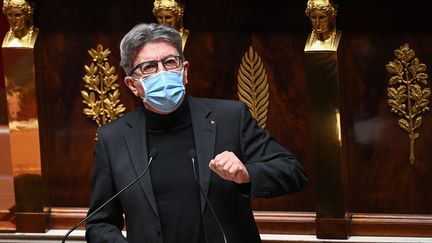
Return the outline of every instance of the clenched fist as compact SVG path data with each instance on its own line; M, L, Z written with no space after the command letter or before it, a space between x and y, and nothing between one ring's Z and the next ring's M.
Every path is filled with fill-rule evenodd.
M210 169L220 176L222 179L233 181L239 184L244 183L250 183L250 178L249 173L244 165L237 157L233 152L225 151L215 156L215 158L210 161L209 165Z

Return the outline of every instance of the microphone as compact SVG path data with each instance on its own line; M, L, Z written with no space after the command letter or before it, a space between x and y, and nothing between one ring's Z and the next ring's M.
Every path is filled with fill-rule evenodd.
M123 192L133 185L134 184L141 178L145 175L149 168L153 160L158 154L158 150L156 148L152 148L149 154L149 160L148 164L142 173L135 179L122 189L110 198L104 203L96 209L77 224L66 233L62 241L62 243L64 243L70 234L82 224L92 217L95 213L99 212L103 207L117 197Z
M195 169L195 158L197 158L196 150L193 148L192 147L189 151L189 156L191 159L193 167L193 172L195 180L197 183L199 187L200 191L208 205L212 214L216 221L218 227L223 235L224 243L227 243L227 241L225 233L217 216L212 205L209 200L206 194L203 190L201 185L198 179Z

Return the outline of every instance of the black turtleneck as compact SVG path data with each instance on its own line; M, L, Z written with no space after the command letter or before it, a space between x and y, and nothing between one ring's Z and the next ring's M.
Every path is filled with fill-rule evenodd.
M190 149L195 147L194 142L191 118L189 108L188 101L185 99L182 105L175 112L165 115L159 115L146 110L147 132L147 136L148 152L153 148L158 148L158 155L153 162L150 168L152 183L162 227L164 243L179 242L185 242L198 243L205 242L204 238L201 213L199 188L194 178L191 159L188 154Z

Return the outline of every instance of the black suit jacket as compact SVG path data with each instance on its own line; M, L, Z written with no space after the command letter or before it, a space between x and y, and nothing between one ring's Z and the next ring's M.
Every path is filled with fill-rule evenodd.
M274 197L299 191L307 181L307 177L295 156L276 142L265 130L259 127L244 104L236 101L196 98L188 96L199 169L199 180L215 211L230 243L242 243L261 242L251 209L250 197ZM90 209L90 213L137 177L145 168L148 163L148 154L146 142L146 120L143 107L127 114L115 121L98 129L98 140L94 153L94 174ZM123 213L127 223L127 242L140 242L163 243L163 238L149 171L139 182L127 190L97 213L86 224L86 239L90 242L126 242L121 233L124 223ZM214 156L226 150L231 151L245 164L251 178L251 184L242 185L224 180L210 170L208 164ZM202 213L207 243L223 242L221 234L203 196L201 196Z

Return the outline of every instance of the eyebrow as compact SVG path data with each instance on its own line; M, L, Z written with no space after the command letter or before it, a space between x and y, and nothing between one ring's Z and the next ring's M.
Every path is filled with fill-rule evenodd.
M137 65L136 63L135 67L145 62L158 61L163 60L169 57L177 57L175 56L182 57L178 54L170 54L162 58L157 60L155 59L151 59L140 61Z

